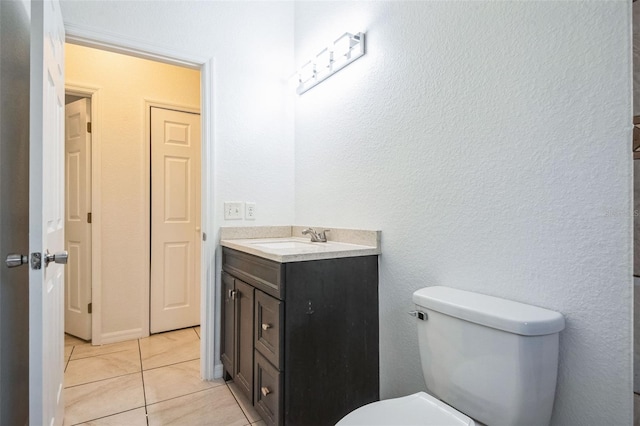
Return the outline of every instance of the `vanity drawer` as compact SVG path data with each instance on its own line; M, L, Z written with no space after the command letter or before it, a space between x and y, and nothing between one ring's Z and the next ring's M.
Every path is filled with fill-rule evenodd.
M281 328L283 323L284 307L283 302L256 289L255 296L255 304L254 347L272 364L280 370L283 370L283 357L281 357L282 347Z
M274 367L257 351L255 352L254 383L254 406L261 415L266 424L271 425L278 425L282 423L281 412L282 403L281 394L282 382L281 377L281 373Z
M284 299L284 264L261 258L224 247L223 250L223 263L222 268L227 272L265 292L277 298Z

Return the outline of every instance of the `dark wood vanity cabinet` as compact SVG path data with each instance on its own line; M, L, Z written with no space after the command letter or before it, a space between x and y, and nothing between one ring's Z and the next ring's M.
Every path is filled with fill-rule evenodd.
M379 399L378 256L367 256L285 263L276 262L224 247L223 255L222 291L223 297L221 355L226 379L233 378L268 425L332 425L352 410Z

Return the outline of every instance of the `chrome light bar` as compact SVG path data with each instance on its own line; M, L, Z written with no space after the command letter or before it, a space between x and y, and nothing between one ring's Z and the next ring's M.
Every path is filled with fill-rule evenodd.
M334 41L333 45L326 48L319 52L314 58L303 65L297 73L299 83L296 92L300 95L328 78L365 54L365 34L360 32L355 35L347 32Z

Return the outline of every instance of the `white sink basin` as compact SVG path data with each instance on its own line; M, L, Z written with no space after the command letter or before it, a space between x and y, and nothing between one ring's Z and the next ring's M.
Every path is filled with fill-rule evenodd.
M347 257L375 255L380 254L379 246L367 246L350 243L331 241L324 243L311 242L308 238L291 237L282 237L248 238L221 240L222 246L282 263Z
M252 243L252 245L260 248L271 249L314 249L317 247L313 244L304 242L296 241L278 241L276 242L260 242Z

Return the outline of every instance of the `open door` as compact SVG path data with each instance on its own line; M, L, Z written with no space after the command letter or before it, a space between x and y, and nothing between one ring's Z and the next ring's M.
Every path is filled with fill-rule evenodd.
M28 259L29 174L29 121L29 95L30 21L28 13L22 2L0 1L0 98L2 102L0 109L0 251L4 265L0 265L0 370L0 425L26 425L28 421L28 359L29 355L28 338L29 334L28 321L29 308L28 265L22 265L22 254ZM11 258L16 259L16 267L12 267Z
M91 135L88 128L90 120L90 107L88 99L84 98L65 105L65 196L65 246L69 254L69 261L65 273L65 292L64 331L83 340L91 340L91 330L92 324L90 304L91 300L91 181Z
M64 269L67 256L64 250L64 50L64 28L58 0L31 0L30 111L29 209L29 259L30 263L29 282L29 425L62 425L64 413L63 389L64 353L63 317Z
M200 324L200 271L201 243L200 205L201 169L200 115L191 113L152 107L151 112L151 273L150 300L150 332L157 333Z

